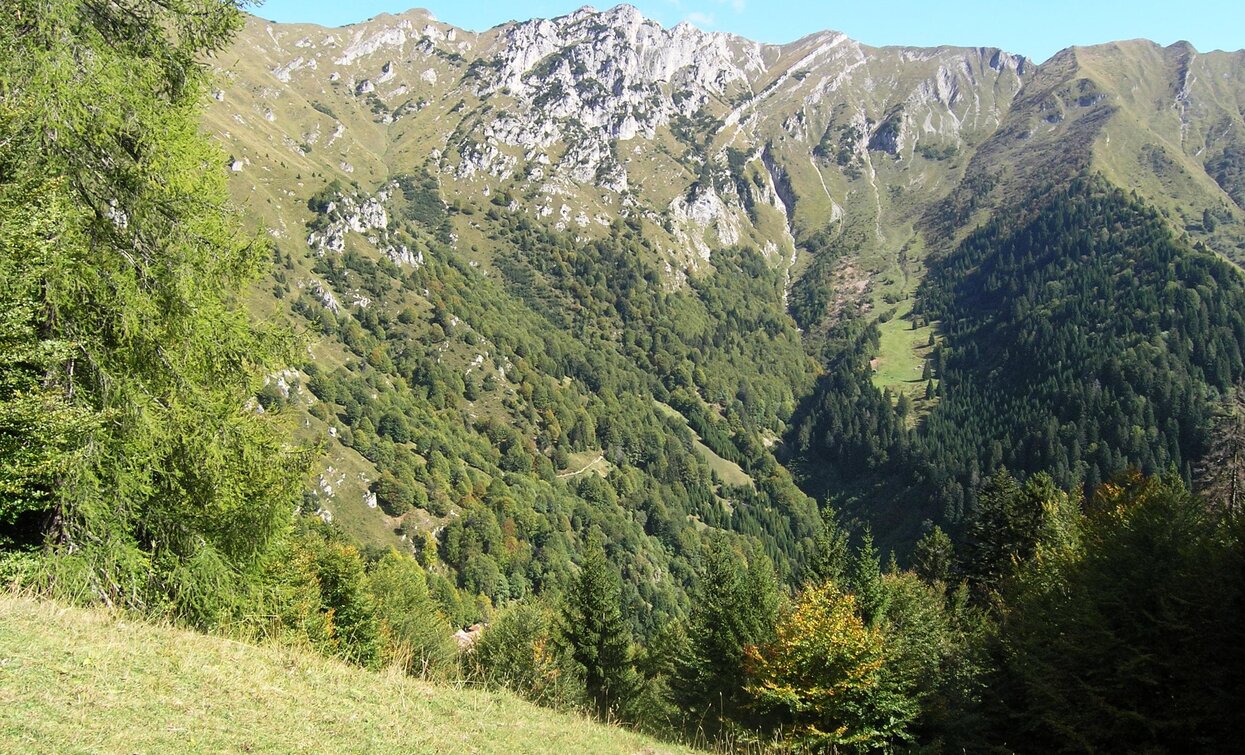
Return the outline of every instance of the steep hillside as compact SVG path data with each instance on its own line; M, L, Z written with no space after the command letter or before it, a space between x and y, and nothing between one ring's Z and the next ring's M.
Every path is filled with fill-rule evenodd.
M478 34L451 27L418 10L335 29L249 20L230 52L218 59L221 81L206 122L229 151L235 197L271 229L280 265L271 291L309 337L312 359L277 385L280 401L300 413L306 436L324 441L325 460L307 505L369 543L406 542L435 553L463 586L501 600L559 584L582 521L605 526L618 542L642 626L679 612L703 532L716 529L758 537L781 567L799 574L818 526L817 511L774 455L798 466L806 491L843 500L856 497L821 459L908 459L890 447L921 427L943 399L928 367L942 346L957 348L921 281L983 223L1041 207L1077 177L1092 171L1153 208L1174 233L1234 261L1245 256L1239 160L1245 149L1239 53L1198 54L1184 43L1165 48L1143 41L1065 50L1041 65L992 48L869 48L831 31L777 47L682 25L666 30L628 6L507 24ZM851 507L880 527L897 526L873 505L892 498L892 478ZM1146 459L1185 458L1199 446L1200 424L1176 456L1151 449ZM834 406L834 438L806 421ZM901 530L930 511L915 505ZM264 291L255 306L273 307Z
M507 204L554 228L599 236L617 216L636 219L676 277L705 265L712 249L746 241L785 266L797 243L835 224L858 230L850 245L891 255L912 238L911 226L922 208L951 189L973 147L995 132L1030 65L999 50L867 48L837 33L821 33L787 46L760 45L731 35L705 33L685 24L666 31L627 5L600 13L585 9L562 18L510 24L478 35L447 27L420 10L335 30L251 22L235 46L237 63L227 66L236 82L208 118L234 152L238 170L262 186L282 177L296 179L263 197L275 205L274 221L293 208L285 191L304 196L317 190L312 171L374 186L389 176L426 163L446 179L446 201L474 202L504 190ZM470 222L455 229L475 241ZM891 190L900 183L916 191Z
M992 49L869 48L829 31L781 47L650 22L628 5L465 33L416 10L338 29L268 24L224 0L194 3L22 0L0 19L0 580L53 603L0 597L0 748L553 750L651 747L626 733L543 716L509 700L403 682L403 674L511 691L533 703L723 750L909 751L1234 749L1242 706L1240 490L1245 479L1245 275L1240 266L1242 56L1133 42L1064 51L1041 65ZM55 607L89 605L206 632L199 637Z
M1001 467L1027 474L1046 472L1061 486L1095 488L1126 467L1157 475L1174 467L1187 475L1206 449L1206 427L1215 406L1244 375L1245 277L1229 263L1178 238L1157 212L1098 179L1079 179L1030 210L1000 213L949 254L934 260L918 295L918 315L939 323L940 342L930 347L924 373L928 412L913 429L903 427L903 412L890 413L869 403L869 393L824 380L799 415L793 435L808 485L830 490L883 477L907 479L882 510L892 514L888 537L925 519L954 524L971 511L983 478ZM859 369L866 355L844 349L842 357ZM873 425L859 422L861 416L875 417Z
M187 752L257 751L410 752L523 752L578 751L633 753L677 752L682 750L619 729L539 708L509 695L424 683L399 674L370 672L328 660L309 651L254 647L218 638L118 619L100 611L87 611L7 596L0 599L0 748L6 751Z
M442 244L441 257L476 271L495 282L491 301L517 300L507 320L534 334L555 327L575 334L559 351L589 346L597 361L614 350L652 397L677 406L717 459L749 468L774 464L767 451L817 367L801 355L795 323L782 310L792 278L814 257L797 252L797 242L828 259L851 238L860 246L809 276L840 291L833 298L868 305L870 279L884 276L900 289L915 283L914 263L896 262L893 248L913 246L913 225L928 202L955 184L963 141L978 142L992 132L1019 84L1026 62L992 50L868 50L838 34L819 34L787 47L765 46L684 26L666 31L624 5L611 11L511 25L477 35L440 25L420 10L339 30L250 22L222 67L228 69L207 120L230 151L236 197L271 228L284 266L273 291L313 319L349 319L356 304L389 312L447 310L431 285L406 285L402 294L360 290L345 272L328 281L333 256L354 253L414 271ZM384 541L399 522L368 511L369 491L384 472L325 416L304 419L308 435L325 439L328 453L316 500L359 537ZM459 372L506 370L505 345L480 338L481 349L428 337L438 362L459 363ZM788 551L816 527L780 500L774 514L745 514L779 530L774 555ZM779 278L757 290L728 293L746 278L769 276L747 259L742 266L710 255L735 244L755 249ZM548 247L594 239L608 243L587 260L549 267ZM315 344L316 365L350 366L349 349L332 336ZM904 196L878 187L907 174L931 193ZM739 294L768 315L732 313L720 307ZM726 516L675 504L700 520L751 528ZM574 440L563 456L602 452L601 444ZM446 311L478 337L481 316ZM395 206L401 182L404 206L419 191L425 213ZM522 429L522 403L497 416ZM614 291L623 272L641 285L618 297ZM602 380L589 377L562 389L596 391ZM596 289L575 290L584 274L602 275ZM772 344L749 342L759 328L778 337ZM839 302L807 319L833 315L849 305ZM295 404L317 400L295 384ZM987 79L991 94L965 95ZM399 240L396 226L406 221L411 237ZM580 377L563 367L553 377Z
M1239 263L1245 256L1245 219L1240 202L1239 156L1243 148L1241 105L1245 84L1240 74L1241 53L1198 54L1187 42L1163 48L1149 41L1139 40L1085 48L1068 48L1036 68L1001 127L974 156L965 181L948 205L937 209L934 232L946 235L973 217L973 210L1019 203L1083 170L1096 170L1123 189L1133 191L1162 210L1167 221L1179 232L1185 232Z

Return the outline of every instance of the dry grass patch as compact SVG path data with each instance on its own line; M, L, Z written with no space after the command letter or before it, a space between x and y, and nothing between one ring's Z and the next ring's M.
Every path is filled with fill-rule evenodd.
M536 707L507 694L422 682L394 672L373 673L290 648L257 647L211 636L114 617L106 612L76 609L20 597L0 596L0 752L372 752L487 753L540 752L652 753L683 751L622 729Z

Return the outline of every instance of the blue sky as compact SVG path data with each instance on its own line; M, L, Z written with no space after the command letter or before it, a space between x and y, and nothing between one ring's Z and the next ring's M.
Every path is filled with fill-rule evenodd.
M631 0L646 16L669 26L685 19L706 30L730 31L758 41L784 43L823 29L839 30L867 44L995 46L1042 61L1063 47L1142 37L1168 44L1184 38L1201 51L1245 49L1245 3L1240 0L1132 0L1053 0L1021 2L1017 0L887 0L878 3L856 0ZM470 30L483 30L509 20L562 15L584 4L583 0L327 0L270 0L251 11L267 19L286 22L310 22L333 26L360 21L382 12L398 12L414 7L426 7L440 20ZM592 3L599 8L611 7L613 0Z

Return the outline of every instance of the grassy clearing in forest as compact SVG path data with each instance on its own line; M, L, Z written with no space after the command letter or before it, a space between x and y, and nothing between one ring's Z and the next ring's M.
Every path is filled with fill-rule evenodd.
M933 328L928 324L913 330L910 317L911 301L901 303L899 313L887 322L878 325L881 334L880 347L876 360L873 381L878 388L890 388L893 393L905 392L916 398L923 396L926 382L922 377L924 365L931 348L928 344Z

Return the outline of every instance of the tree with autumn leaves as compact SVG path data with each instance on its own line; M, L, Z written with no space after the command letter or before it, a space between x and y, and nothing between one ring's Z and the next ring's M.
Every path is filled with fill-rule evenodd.
M858 613L855 596L829 583L805 589L789 616L777 628L774 639L766 645L747 649L748 691L759 709L774 716L783 730L802 743L818 749L845 748L869 751L904 735L906 724L915 716L913 701L892 686L885 667L884 636L879 628L867 626Z

